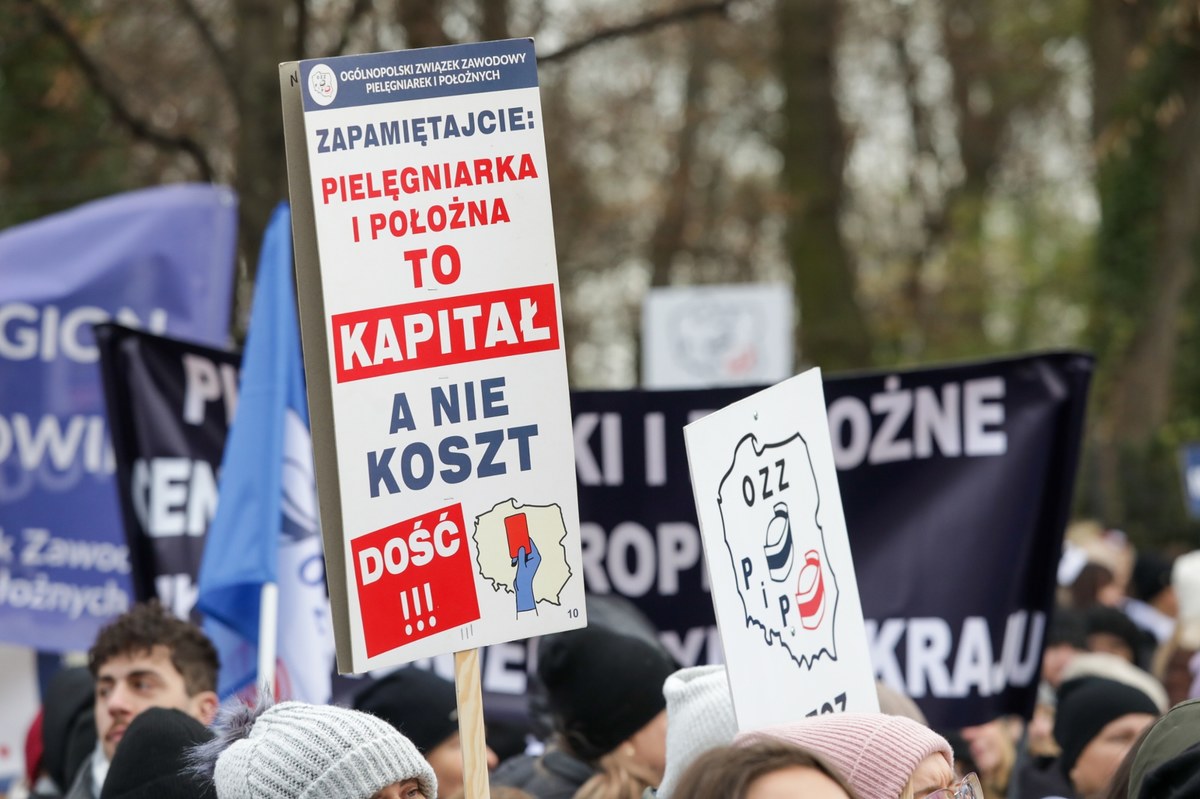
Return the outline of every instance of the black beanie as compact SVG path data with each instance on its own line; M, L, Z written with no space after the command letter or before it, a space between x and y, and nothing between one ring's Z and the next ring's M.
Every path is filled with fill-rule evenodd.
M1101 605L1097 605L1085 610L1085 621L1087 635L1106 633L1120 638L1130 649L1135 665L1139 662L1143 651L1150 642L1149 633L1144 632L1123 612L1115 608Z
M1069 645L1080 650L1085 650L1087 646L1087 626L1082 613L1074 608L1060 605L1054 608L1051 621L1046 634L1046 646Z
M1063 774L1069 778L1070 773L1082 752L1107 724L1129 714L1143 713L1158 717L1159 711L1153 700L1140 690L1121 682L1097 677L1089 676L1070 680L1060 687L1053 735L1062 750L1059 762Z
M1131 587L1134 598L1149 603L1163 591L1171 585L1173 562L1171 558L1162 553L1154 551L1138 552L1131 578Z
M195 719L179 710L163 708L149 708L133 719L119 742L101 792L100 799L216 799L211 781L187 771L186 755L192 746L211 740L215 735Z
M1197 744L1150 770L1146 775L1140 790L1134 799L1194 799L1200 795L1200 744Z
M597 626L589 627L544 637L539 650L538 675L546 689L555 724L574 754L585 760L594 761L613 750L648 723L666 707L662 684L677 669L670 656L647 641Z
M396 671L362 690L354 698L352 707L383 719L412 741L423 756L458 731L457 698L454 683L430 671L413 667L406 667Z
M43 706L43 767L56 784L65 792L75 777L75 772L95 747L96 735L93 711L95 693L93 676L85 666L58 670L48 685Z

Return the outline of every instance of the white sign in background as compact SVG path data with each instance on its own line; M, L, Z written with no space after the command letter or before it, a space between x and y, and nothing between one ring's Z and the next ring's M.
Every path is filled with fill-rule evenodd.
M329 363L343 517L353 671L358 672L441 654L583 626L586 622L569 402L546 160L532 41L516 40L302 63L305 121L323 294L330 341ZM534 84L513 89L483 90L501 84L532 69ZM344 105L353 91L363 103ZM379 102L380 91L396 101Z
M26 738L30 727L38 712L40 703L35 651L23 647L0 645L0 673L5 677L0 683L0 706L5 710L0 728L0 789L6 784L21 778L25 767L24 757Z
M739 729L747 730L797 721L807 716L841 711L878 712L878 700L828 431L820 370L812 369L684 427L692 484L718 625L725 654Z
M733 284L655 288L650 289L643 305L642 319L643 363L643 387L655 389L676 389L774 383L793 375L793 304L791 290L783 284Z

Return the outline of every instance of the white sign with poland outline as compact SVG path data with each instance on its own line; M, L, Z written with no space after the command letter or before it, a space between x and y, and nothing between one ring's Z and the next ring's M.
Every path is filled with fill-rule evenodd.
M739 728L743 730L796 721L807 716L842 711L877 712L877 696L830 443L820 371L814 368L685 427L689 463L714 604L726 658Z
M303 136L289 138L289 161L307 163L304 187L293 185L298 226L309 206L316 259L298 249L298 277L315 445L323 448L318 474L340 669L358 672L586 625L571 423L544 137L532 40L508 41L301 61L294 76L303 110Z

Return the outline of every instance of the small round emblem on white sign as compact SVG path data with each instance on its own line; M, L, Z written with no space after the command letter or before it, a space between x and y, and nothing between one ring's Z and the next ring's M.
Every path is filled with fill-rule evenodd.
M337 79L333 70L325 64L317 64L310 72L308 82L310 95L315 103L322 106L326 106L333 102L336 97L338 88Z

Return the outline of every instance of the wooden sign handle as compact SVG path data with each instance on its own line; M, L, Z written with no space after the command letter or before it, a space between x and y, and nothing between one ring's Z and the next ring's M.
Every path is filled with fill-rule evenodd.
M464 764L464 781L465 799L490 799L485 729L482 703L481 680L478 648L455 652L455 680L461 748Z

